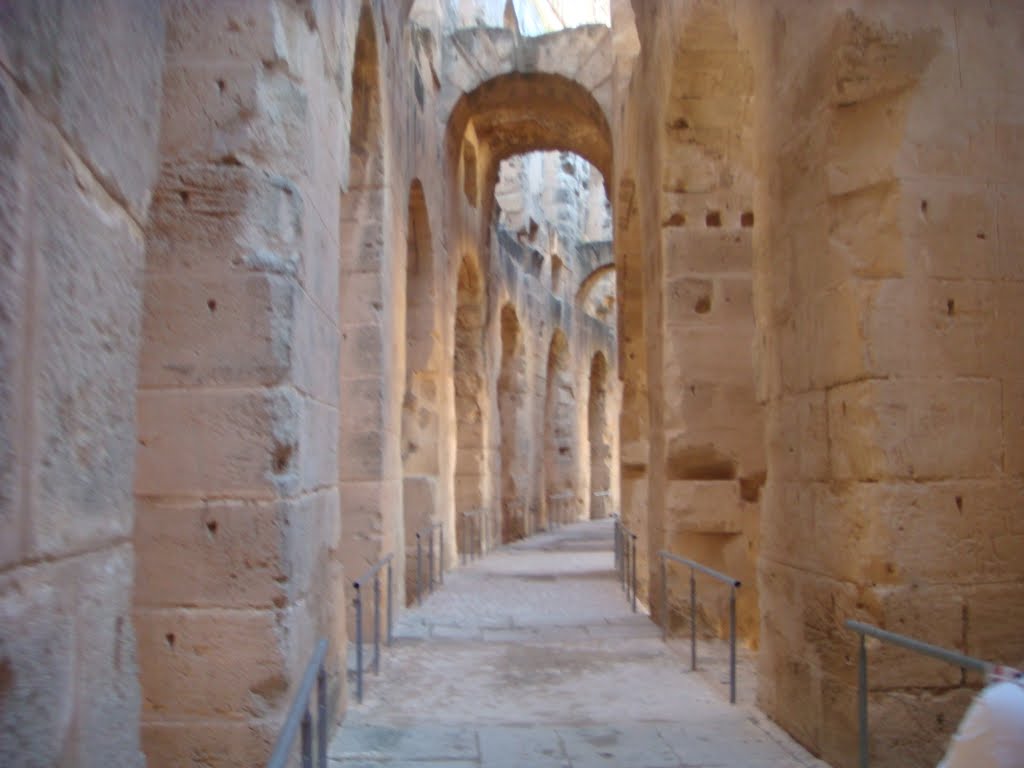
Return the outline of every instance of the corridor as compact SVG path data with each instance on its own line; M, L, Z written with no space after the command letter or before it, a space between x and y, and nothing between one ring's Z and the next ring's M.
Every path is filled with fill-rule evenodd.
M367 676L364 704L352 704L331 746L330 756L336 768L387 766L517 768L589 768L600 765L627 768L776 768L824 765L799 748L751 708L728 705L726 688L714 689L703 676L690 674L679 651L661 642L658 628L643 614L631 613L613 573L611 520L573 525L512 544L446 576L445 585L419 607L405 612L396 624L394 645L384 653L380 677Z

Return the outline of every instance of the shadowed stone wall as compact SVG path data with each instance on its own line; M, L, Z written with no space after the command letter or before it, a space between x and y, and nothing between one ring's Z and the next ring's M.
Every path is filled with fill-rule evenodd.
M157 173L164 29L158 2L142 2L114 11L115 3L5 3L0 9L0 765L144 765L138 726L141 701L131 592L138 555L132 539L137 364L142 330L145 229Z

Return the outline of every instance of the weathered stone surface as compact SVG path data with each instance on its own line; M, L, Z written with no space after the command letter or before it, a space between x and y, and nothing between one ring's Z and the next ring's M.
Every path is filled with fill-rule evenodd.
M126 10L114 2L87 5L61 0L26 5L12 4L3 10L0 56L41 114L54 122L85 163L119 202L123 202L137 222L145 219L158 164L153 149L159 132L160 80L163 64L163 22L157 0L136 3ZM134 61L135 66L123 67L125 59Z

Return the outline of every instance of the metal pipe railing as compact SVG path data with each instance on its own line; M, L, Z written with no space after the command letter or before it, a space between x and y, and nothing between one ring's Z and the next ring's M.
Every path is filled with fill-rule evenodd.
M858 679L859 758L859 768L869 768L868 697L867 658L866 637L870 636L884 642L943 661L966 670L972 670L988 675L995 666L991 663L902 635L854 620L846 620L845 627L859 634Z
M636 534L632 533L622 522L618 515L613 515L614 521L614 535L615 565L619 580L634 613L637 609Z
M327 768L327 743L328 715L327 684L325 660L328 647L328 639L321 639L317 644L273 749L266 768L285 768L289 762L290 753L297 735L301 732L301 765L305 768L313 768L313 721L310 709L310 701L315 684L317 691L316 745L317 767Z
M381 637L380 614L381 591L380 586L380 571L386 567L387 585L386 645L390 646L392 642L393 614L393 567L394 553L378 560L361 578L353 582L354 594L353 600L356 628L356 691L357 701L361 703L363 699L363 632L362 609L362 585L372 578L374 606L373 621L373 640L374 644L373 665L374 675L379 674Z
M474 560L483 554L484 541L486 521L485 510L481 509L475 509L462 512L463 521L462 532L461 561L463 565Z
M669 561L688 566L690 570L690 623L691 645L691 670L697 670L696 640L697 608L696 571L704 574L730 585L729 605L730 625L729 647L730 651L730 703L735 704L736 700L736 590L742 586L740 581L728 575L692 560L663 550L658 552L660 561L662 638L667 641L668 629L668 598L667 565Z
M437 583L443 585L445 568L444 529L443 522L431 522L416 533L416 569L417 603L422 605L423 586L423 538L427 538L428 544L428 594L433 592L435 585L435 571L437 575ZM438 568L435 570L435 530L439 536L439 543L438 547L439 557Z

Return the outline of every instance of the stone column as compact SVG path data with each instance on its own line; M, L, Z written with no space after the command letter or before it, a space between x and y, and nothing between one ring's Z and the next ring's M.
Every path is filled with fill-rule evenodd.
M298 680L318 637L330 637L331 697L335 711L343 681L338 672L345 634L339 546L340 528L337 482L338 406L338 194L342 132L341 99L327 73L339 65L338 19L326 11L310 19L291 3L196 3L166 2L167 52L161 137L162 169L147 237L144 329L140 361L136 492L138 505L136 615L144 709L142 734L147 755L154 764L181 764L200 756L210 766L250 766L265 761Z

